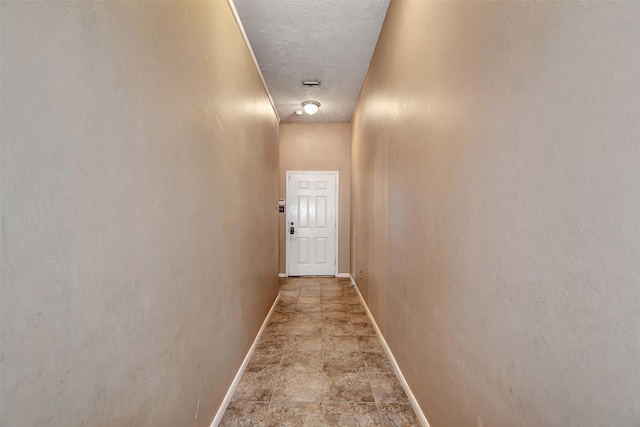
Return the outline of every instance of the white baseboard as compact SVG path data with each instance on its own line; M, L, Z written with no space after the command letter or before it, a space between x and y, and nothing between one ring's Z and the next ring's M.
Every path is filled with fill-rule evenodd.
M334 277L343 278L347 278L351 277L350 273L339 273ZM280 278L284 278L288 277L286 273L278 273L278 277Z
M260 329L242 364L239 369L226 395L211 424L211 427L217 427L221 420L239 383L242 376L256 348L262 334L274 310L279 299L279 294L275 300Z
M389 347L365 301L353 278L350 275L352 284L357 291L360 300L364 307L381 342L386 353L389 358L394 369L407 395L419 421L423 427L430 427L430 426L424 414L403 375Z

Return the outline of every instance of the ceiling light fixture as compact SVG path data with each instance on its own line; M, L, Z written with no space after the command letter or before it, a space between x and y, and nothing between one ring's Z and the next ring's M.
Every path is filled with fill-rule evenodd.
M310 115L313 115L317 113L320 106L320 103L316 101L306 101L302 103L303 108L306 113Z

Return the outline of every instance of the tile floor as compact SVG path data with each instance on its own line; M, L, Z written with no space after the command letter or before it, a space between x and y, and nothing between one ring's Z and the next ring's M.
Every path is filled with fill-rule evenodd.
M355 290L348 280L331 278L281 278L280 297L268 324L222 419L220 426L418 426L420 425L371 324Z

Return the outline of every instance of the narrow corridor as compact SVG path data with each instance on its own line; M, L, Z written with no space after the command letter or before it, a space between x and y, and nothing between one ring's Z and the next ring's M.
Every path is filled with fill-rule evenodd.
M220 424L226 426L419 426L418 420L367 315L356 290L349 281L331 278L290 278L281 280L279 299L263 334Z

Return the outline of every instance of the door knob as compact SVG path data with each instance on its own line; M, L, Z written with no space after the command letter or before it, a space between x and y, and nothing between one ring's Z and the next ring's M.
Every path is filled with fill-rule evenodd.
M294 233L294 228L292 225L290 228L290 234L293 235Z

